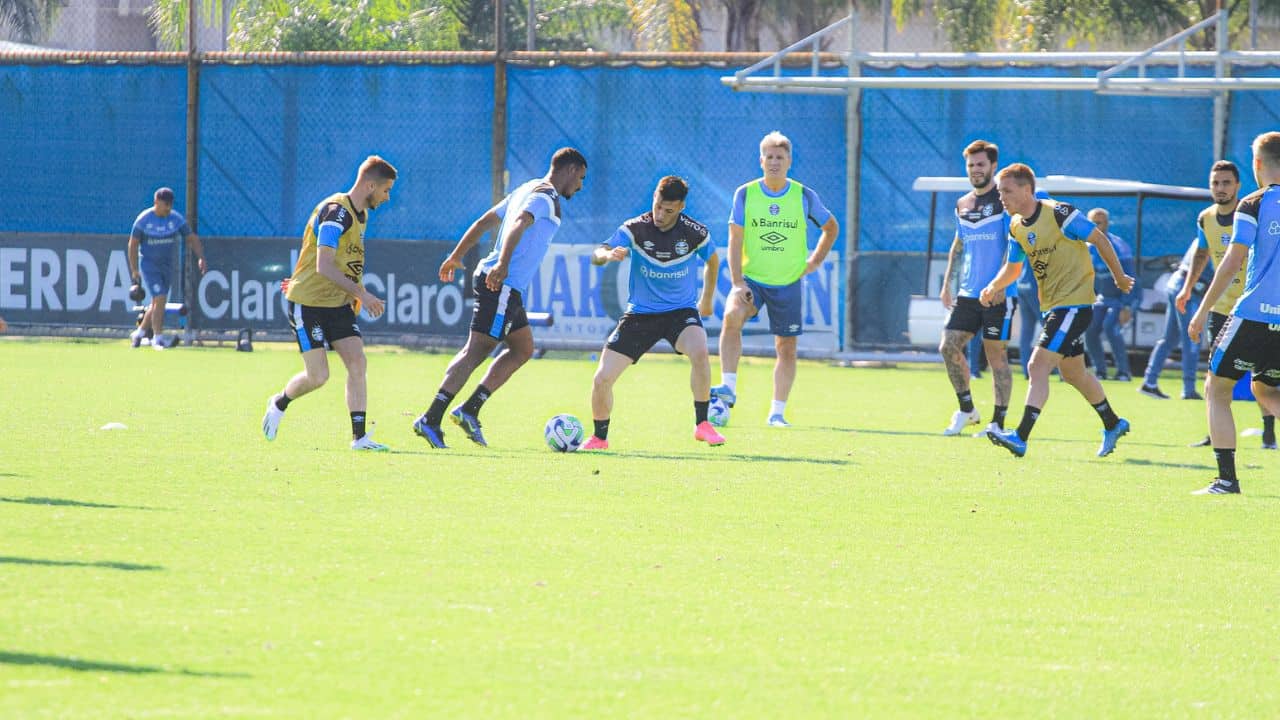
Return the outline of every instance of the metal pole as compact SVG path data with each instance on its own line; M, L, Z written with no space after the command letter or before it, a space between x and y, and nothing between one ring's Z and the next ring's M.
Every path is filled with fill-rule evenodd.
M846 100L846 176L847 182L845 204L845 258L844 265L846 317L844 331L841 340L842 349L847 350L854 345L857 306L859 235L860 175L862 121L860 113L861 89L849 88ZM849 0L848 5L850 19L848 33L849 51L848 72L851 77L860 76L860 63L856 55L856 9L853 0Z
M1218 91L1214 93L1213 114L1213 144L1215 161L1224 157L1225 150L1227 125L1226 118L1228 106L1228 95L1226 91ZM1220 80L1229 76L1229 67L1226 62L1223 54L1229 50L1229 42L1227 12L1221 9L1217 14L1215 53L1215 78Z
M1257 0L1250 0L1249 7L1250 44L1250 50L1257 50Z
M924 288L922 294L927 297L930 291L931 277L931 268L936 227L937 191L930 193L929 230L928 239L927 239Z
M507 100L507 72L504 19L504 8L505 0L498 0L495 4L495 32L494 95L492 116L491 169L491 197L495 204L505 195L505 159L508 131ZM474 268L480 256L478 244L469 251L465 262L468 267ZM471 289L471 274L467 273L464 281L465 289L469 296Z
M1143 206L1146 198L1143 193L1137 193L1134 248L1135 264L1135 285L1132 292L1141 292L1142 245L1142 228ZM1130 341L1129 348L1137 348L1138 329L1139 320L1137 311L1135 311L1131 322ZM1129 370L1126 357L1126 371Z
M882 0L881 10L882 14L882 51L887 52L889 48L890 26L892 14L892 5L891 0Z
M531 52L536 49L536 23L535 0L527 0L527 7L526 49Z
M186 129L186 142L185 215L191 232L198 232L199 223L198 200L199 187L198 176L199 132L199 61L197 50L197 25L196 0L188 0L187 16L188 30ZM187 260L188 250L185 241L180 243L179 275L183 296L181 301L188 304L186 341L190 342L199 323L198 309L192 300L190 270L190 264Z

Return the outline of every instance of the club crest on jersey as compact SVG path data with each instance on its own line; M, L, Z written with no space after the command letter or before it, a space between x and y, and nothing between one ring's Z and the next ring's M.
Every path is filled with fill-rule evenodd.
M994 211L993 205L987 204L982 206L981 213L983 217L987 217L991 215Z
M1035 232L1028 232L1027 236L1027 240L1028 244L1034 246L1036 242L1037 237Z
M1223 234L1221 237L1221 243L1223 246L1227 246L1230 244L1231 234Z
M674 248L674 252L678 255L686 255L689 251L689 246L687 242L683 240L680 240L675 243Z
M780 206L775 203L770 205L768 210L770 214L775 216L780 213Z

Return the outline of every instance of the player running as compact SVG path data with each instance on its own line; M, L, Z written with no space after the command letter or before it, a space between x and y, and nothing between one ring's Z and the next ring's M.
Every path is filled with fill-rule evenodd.
M1124 272L1109 239L1071 205L1050 199L1038 200L1035 196L1035 176L1030 167L1016 162L999 173L997 182L1003 206L1012 214L1008 258L996 277L980 293L980 301L987 306L997 303L1002 291L1017 280L1024 262L1030 262L1036 277L1041 308L1047 309L1042 333L1028 365L1029 381L1023 417L1017 429L987 432L988 439L1021 458L1027 451L1027 441L1049 395L1049 375L1057 367L1063 379L1077 389L1097 412L1104 425L1102 443L1097 456L1111 455L1119 438L1130 430L1129 422L1115 414L1097 377L1085 369L1083 336L1090 323L1094 296L1094 273L1088 246L1093 244L1111 272L1117 287L1127 294L1135 281Z

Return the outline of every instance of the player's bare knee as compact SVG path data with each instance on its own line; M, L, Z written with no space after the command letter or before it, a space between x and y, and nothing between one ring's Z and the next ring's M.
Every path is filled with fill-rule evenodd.
M314 389L323 386L327 381L329 377L329 371L327 367L322 368L309 368L305 371L308 384Z

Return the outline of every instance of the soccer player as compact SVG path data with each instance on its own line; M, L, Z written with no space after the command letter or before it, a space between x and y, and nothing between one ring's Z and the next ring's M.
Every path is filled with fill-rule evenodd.
M1085 337L1086 353L1092 361L1094 371L1099 379L1106 379L1106 361L1103 341L1104 337L1110 345L1116 366L1115 380L1125 382L1131 381L1129 360L1123 330L1133 316L1140 294L1135 292L1125 293L1119 291L1110 275L1109 270L1099 255L1095 246L1089 246L1095 274L1094 288L1096 296L1093 306L1093 316ZM1094 208L1088 212L1087 217L1102 233L1106 234L1119 259L1125 273L1136 277L1136 265L1133 253L1126 242L1118 236L1109 232L1110 215L1104 208Z
M1149 358L1142 383L1138 390L1140 394L1157 399L1170 399L1158 386L1159 376L1174 345L1180 343L1183 390L1182 399L1203 399L1196 390L1196 379L1199 356L1199 339L1191 337L1187 332L1187 324L1200 303L1199 299L1211 278L1206 279L1203 274L1188 280L1193 258L1197 250L1198 241L1193 239L1177 267L1165 283L1166 306L1164 335L1156 343ZM1191 288L1188 295L1190 303L1179 306L1175 299L1189 284Z
M1252 388L1256 398L1270 415L1280 414L1280 231L1280 131L1257 135L1252 144L1254 174L1260 189L1242 199L1235 212L1231 242L1215 272L1214 278L1188 327L1195 337L1204 330L1208 315L1236 277L1247 256L1248 261L1243 291L1217 338L1206 382L1207 408L1209 430L1218 466L1218 478L1195 494L1235 494L1241 492L1235 466L1235 425L1231 407L1234 384L1247 372L1253 372Z
M1231 242L1233 215L1236 209L1240 181L1238 167L1230 161L1220 160L1211 167L1210 188L1215 204L1202 211L1198 217L1197 250L1192 262L1192 276L1196 277L1206 267L1211 256L1215 268L1220 267ZM1208 328L1211 347L1215 344L1219 334L1225 325L1233 307L1243 292L1244 286L1243 272L1237 272L1222 296L1208 313ZM1264 406L1262 410L1263 434L1262 443L1263 449L1276 449L1275 418ZM1180 293L1176 300L1180 311L1185 312L1190 290L1185 295Z
M346 397L352 428L351 449L362 451L387 451L388 447L371 439L366 427L367 384L364 345L356 317L361 307L376 319L384 310L384 302L361 285L365 261L364 239L369 211L387 202L398 171L382 157L371 155L361 164L354 184L348 192L331 194L314 208L304 230L301 251L285 292L289 319L302 355L304 370L291 378L280 393L270 398L263 421L265 439L274 440L289 403L322 386L330 376L326 348L335 350L347 369Z
M659 339L665 339L675 351L689 357L695 419L693 439L717 446L726 441L708 420L711 375L706 336L700 317L711 316L719 261L707 228L683 213L689 185L680 177L668 176L661 179L654 192L651 211L622 223L610 239L593 251L592 264L602 265L632 257L629 278L629 301L622 318L606 342L594 377L591 400L594 425L593 434L580 449L586 450L607 450L614 384L628 366L637 362ZM695 268L699 259L705 261L700 295Z
M1027 441L1049 395L1048 379L1053 369L1058 368L1063 379L1077 389L1097 412L1104 425L1102 442L1097 456L1111 455L1119 438L1130 430L1129 422L1115 414L1097 377L1085 369L1082 338L1092 315L1094 273L1088 247L1093 244L1112 273L1117 288L1126 293L1132 289L1135 280L1124 272L1108 238L1069 203L1035 199L1035 176L1030 167L1017 162L1000 171L997 182L1003 206L1012 214L1008 258L997 276L979 293L984 306L995 304L1004 288L1016 281L1024 262L1029 262L1035 272L1041 307L1047 309L1042 333L1029 361L1029 383L1022 420L1015 430L986 432L990 440L1021 458L1027 451Z
M766 423L772 427L790 427L783 414L796 374L797 339L803 330L803 276L820 268L840 229L835 217L824 205L815 191L787 177L792 163L792 141L776 131L765 136L759 145L763 177L740 186L735 193L730 217L727 257L732 288L726 300L719 344L722 384L712 391L731 407L736 403L737 370L742 350L742 326L766 306L776 353L773 400ZM807 250L807 225L810 221L822 229L814 251Z
M978 301L978 294L996 275L1004 263L1010 220L1000 200L995 181L999 147L992 143L977 139L963 150L968 178L974 189L958 199L955 210L957 228L950 251L940 295L943 306L950 311L939 349L959 405L943 435L959 435L967 425L980 423L980 413L975 407L970 389L971 370L964 351L967 345L979 332L993 378L995 400L992 420L987 429L1002 430L1013 384L1007 353L1007 344L1018 299L1001 291L989 307ZM954 270L959 270L958 294L952 295L951 280Z
M581 151L565 147L555 152L547 175L524 183L473 222L439 270L440 281L452 283L456 271L464 268L464 257L484 234L498 227L497 240L491 253L479 262L473 284L475 303L468 341L448 365L442 384L426 412L413 423L413 430L434 448L445 449L444 435L440 425L448 404L463 387L470 376L499 343L505 340L507 346L494 361L468 400L453 409L449 416L476 445L487 446L478 417L483 404L533 355L534 342L522 300L561 223L561 198L570 199L582 188L588 165Z
M198 237L190 228L182 215L173 209L174 191L166 186L155 190L152 206L139 214L134 222L128 244L127 255L133 283L143 285L151 296L151 301L144 311L142 322L130 336L132 346L136 348L149 332L153 337L152 348L163 351L167 346L163 337L164 310L173 277L174 251L179 237L184 238L198 259L198 268L202 274L208 269L201 242Z

